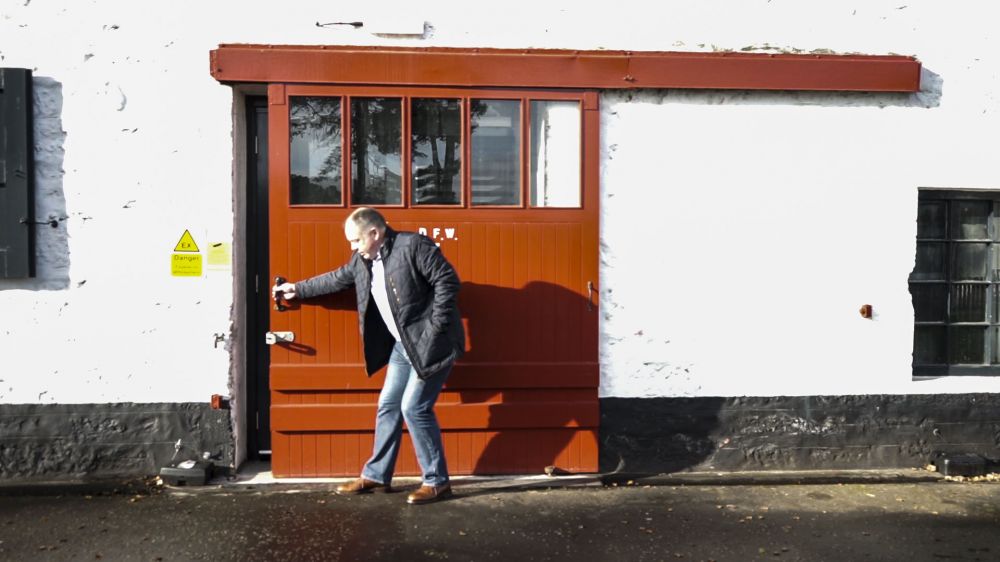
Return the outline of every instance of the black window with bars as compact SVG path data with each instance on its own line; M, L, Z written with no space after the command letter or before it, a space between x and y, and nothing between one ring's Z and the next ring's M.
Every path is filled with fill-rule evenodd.
M913 356L913 375L1000 375L1000 272L998 268L1000 248L1000 193L921 190L918 205L916 262L909 283L915 317Z

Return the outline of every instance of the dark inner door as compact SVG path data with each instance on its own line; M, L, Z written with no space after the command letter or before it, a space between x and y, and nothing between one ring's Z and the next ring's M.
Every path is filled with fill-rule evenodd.
M268 121L267 98L263 96L247 96L246 101L247 142L246 231L243 238L246 244L246 303L247 319L246 336L248 457L252 459L269 458L271 451L269 373L270 347L264 344L265 333L269 330L269 305L268 206Z

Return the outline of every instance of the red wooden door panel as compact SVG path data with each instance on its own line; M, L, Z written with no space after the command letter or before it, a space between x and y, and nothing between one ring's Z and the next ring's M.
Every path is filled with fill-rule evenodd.
M598 300L596 295L598 238L596 94L570 94L583 103L583 192L581 209L561 209L462 207L402 207L381 209L396 230L425 231L437 240L462 280L459 303L468 336L466 356L457 363L436 407L450 470L454 474L538 473L551 464L570 471L597 471L598 388ZM371 452L376 402L385 371L369 378L365 375L354 292L348 292L294 304L286 311L271 310L271 330L295 332L295 342L272 346L270 370L272 443L272 472L279 477L356 475ZM363 90L274 85L270 86L270 261L273 275L298 280L333 269L347 261L351 252L343 234L343 222L350 210L347 205L299 206L289 205L289 96L349 95ZM397 98L412 95L488 96L489 92L392 89L374 93ZM420 474L409 440L405 436L396 474ZM409 200L410 183L405 182L404 202ZM553 96L549 93L530 93L530 98ZM469 170L464 170L466 200Z

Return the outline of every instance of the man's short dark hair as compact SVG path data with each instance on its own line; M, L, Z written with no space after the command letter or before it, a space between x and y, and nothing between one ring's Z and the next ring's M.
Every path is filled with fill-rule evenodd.
M359 231L363 231L373 226L380 230L386 229L387 223L383 215L378 211L369 207L359 207L352 212L348 217L345 222L352 222L357 227Z

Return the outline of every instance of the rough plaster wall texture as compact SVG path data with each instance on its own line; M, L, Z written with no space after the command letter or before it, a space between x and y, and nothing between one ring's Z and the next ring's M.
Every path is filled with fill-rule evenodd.
M247 457L247 436L243 429L248 410L246 377L242 375L246 370L247 332L242 326L246 326L246 284L234 282L234 297L230 335L227 345L230 355L229 387L231 419L236 452L235 465L240 466ZM245 115L246 108L245 97L240 93L234 92L232 116L234 126L233 137L233 169L236 180L233 186L237 220L234 224L232 267L237 276L247 267L242 258L246 229L246 198L237 196L236 190L246 190L247 142L247 126L246 119L240 117Z
M201 243L232 240L232 96L208 75L207 54L218 42L673 50L760 49L914 54L945 81L941 109L821 107L790 111L781 105L730 112L734 123L762 127L765 139L736 135L740 142L688 131L698 114L717 125L727 106L636 103L621 131L608 127L604 146L628 147L628 159L642 167L662 135L634 129L635 111L657 110L642 116L672 132L677 156L692 156L695 140L714 150L751 148L768 157L808 145L870 161L865 170L813 182L817 167L758 166L725 178L718 163L701 161L713 174L694 174L693 157L660 178L657 206L644 199L635 212L676 203L672 195L691 194L669 213L701 204L706 191L736 177L742 186L721 218L693 212L705 222L734 218L734 233L751 226L738 210L750 192L764 190L767 201L783 200L791 184L808 178L812 195L837 192L872 198L874 212L887 211L895 225L905 217L908 231L892 230L881 239L893 248L892 260L865 272L881 280L886 267L897 284L845 290L846 275L826 300L812 299L808 326L837 335L852 333L871 371L889 366L886 387L908 387L904 368L909 325L903 273L912 247L915 184L990 186L996 180L981 164L989 152L981 110L996 102L995 43L990 32L997 8L987 2L966 3L961 11L933 2L860 2L831 5L790 1L635 3L610 18L605 4L514 1L489 18L471 15L467 3L443 2L427 5L399 2L345 6L306 1L277 9L265 2L174 3L159 5L125 2L53 3L0 0L0 64L33 68L36 78L62 91L61 132L39 140L40 147L63 143L62 186L67 218L59 227L69 244L60 258L69 261L68 282L0 285L0 352L4 357L0 402L203 401L212 393L227 391L229 353L212 347L213 333L228 330L232 300L232 276L212 271L200 279L171 278L168 254L185 228ZM725 360L706 335L709 322L687 310L701 343L679 341L670 323L660 327L615 325L605 335L626 338L644 328L660 340L673 339L669 353L655 353L649 361L689 367L689 383L668 382L626 372L652 348L636 339L634 354L605 355L604 395L688 394L799 391L798 385L856 392L877 386L857 371L812 385L796 370L797 382L785 385L794 356L815 363L816 354L792 337L780 370L753 385L739 356L761 361L757 336L768 327L749 323L745 304L720 320L742 319L728 329L753 329L730 339ZM343 27L316 27L315 22L386 20L387 14L429 22L421 36L390 38ZM792 134L799 116L841 131L834 142L818 143L774 134L773 126ZM607 208L625 183L648 184L650 179L623 172L620 159L603 162ZM866 326L870 339L844 329L861 302L875 303L884 324ZM879 152L849 148L858 138L900 140L892 149L893 167L872 164ZM616 276L629 278L620 258L605 255L606 286L628 288ZM609 220L603 245L620 249L632 240ZM770 218L750 239L779 236ZM774 207L775 218L793 214L790 201ZM840 251L841 245L822 237L815 248ZM734 266L747 266L745 251L728 255ZM787 281L795 305L807 291ZM945 381L922 390L951 389L955 382ZM688 247L693 263L705 265L700 253ZM826 212L848 208L845 196ZM764 282L746 280L750 289L767 289ZM686 301L704 301L700 286ZM847 121L858 127L848 136L840 124ZM678 260L689 256L670 252L660 259ZM840 157L811 162L827 168ZM780 175L773 189L762 177ZM874 123L894 126L895 137ZM673 327L690 318L673 315ZM825 264L813 256L810 270ZM785 242L787 251L804 242ZM965 383L985 391L977 380Z
M911 381L912 309L906 281L913 266L917 187L1000 188L993 134L998 122L997 50L987 23L944 11L922 2L907 7L882 11L876 21L870 19L874 5L851 7L852 18L865 13L869 33L851 33L832 43L837 51L896 52L918 55L924 64L923 92L912 96L861 94L713 92L668 92L604 93L602 110L602 396L702 396L997 392L1000 380L976 377ZM801 39L800 46L817 45L842 22L831 15L802 28L816 35ZM867 322L856 311L863 304L874 304L876 319ZM996 15L997 6L977 3L978 13Z
M206 401L212 392L226 393L228 354L224 348L213 348L213 333L228 331L232 279L229 271L211 271L195 279L171 278L169 262L172 249L186 228L204 250L209 242L232 240L230 92L214 83L206 72L207 43L176 45L182 28L162 28L140 8L116 4L89 6L5 3L0 25L2 65L33 67L37 84L62 92L61 129L37 126L36 153L44 155L53 145L64 151L61 184L55 195L39 181L39 211L55 197L65 198L65 217L58 230L70 243L61 253L68 266L68 283L43 271L36 280L0 284L3 371L0 402L19 403L160 402ZM52 37L60 38L58 48L51 48Z
M989 158L941 158L957 142L974 154L987 141L993 117L967 123L961 139L932 132L946 111L943 98L931 91L918 95L721 93L717 92L642 92L604 95L602 196L602 396L739 396L1000 391L996 379L955 379L913 382L910 373L913 315L906 281L914 262L917 186L941 185L949 170L960 169L946 185L1000 188L1000 179ZM863 320L857 309L867 303L875 305L875 320ZM927 87L940 87L939 81L929 75ZM640 132L661 131L654 140ZM640 267L656 274L636 275Z
M604 96L603 124L602 277L605 316L602 325L602 396L706 396L997 391L996 380L968 378L913 382L909 376L912 312L905 281L913 264L917 186L998 188L1000 181L990 153L996 118L998 83L989 30L981 21L966 29L961 18L921 3L906 9L885 12L859 44L878 36L890 51L917 54L925 64L924 92L904 101L897 96L691 92ZM640 261L661 275L636 279L630 266ZM876 321L863 321L855 310L863 303L875 304ZM628 239L652 237L663 251L652 253ZM653 128L663 133L652 142L639 132ZM833 20L812 28L822 39ZM996 14L996 7L978 3L984 14ZM657 162L655 174L648 173L648 162Z

